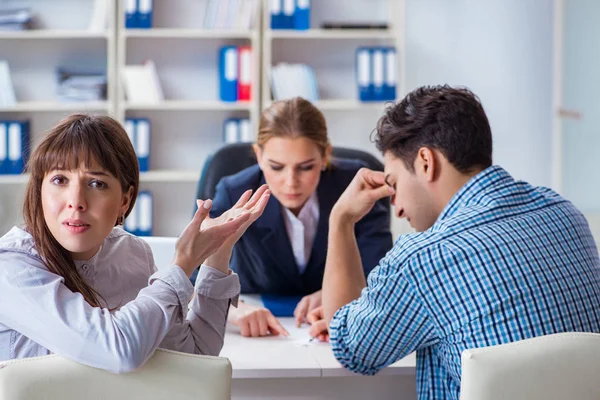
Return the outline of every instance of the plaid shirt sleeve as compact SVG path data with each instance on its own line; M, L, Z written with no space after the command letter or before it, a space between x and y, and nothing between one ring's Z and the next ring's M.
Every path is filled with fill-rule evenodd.
M396 245L380 263L378 267L369 275L367 287L363 290L359 298L339 309L335 314L330 325L330 342L335 356L342 365L352 371L367 375L374 375L381 369L393 363L420 348L434 344L439 340L431 319L416 292L403 272Z

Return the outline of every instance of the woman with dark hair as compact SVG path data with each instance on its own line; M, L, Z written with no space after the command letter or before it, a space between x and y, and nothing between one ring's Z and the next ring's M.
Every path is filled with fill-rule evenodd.
M275 102L261 114L257 142L253 147L259 164L222 179L217 186L211 216L217 216L233 205L233 200L247 190L254 190L266 183L273 194L261 218L245 233L234 247L230 267L240 275L241 292L267 295L287 296L300 300L296 306L291 308L298 324L304 322L307 313L321 305L321 290L327 245L329 215L334 204L360 168L366 166L359 160L331 159L331 147L323 114L307 100L298 98ZM392 245L389 207L380 201L355 228L365 275L369 273ZM239 326L243 336L260 336L287 333L268 309L241 303L238 308L230 310L229 321Z
M83 364L115 372L130 371L142 365L158 347L193 353L217 355L222 347L226 317L230 304L236 302L239 291L239 279L227 268L232 246L250 224L262 213L270 194L266 187L258 188L254 196L244 193L238 202L217 219L208 218L212 200L198 201L198 211L178 239L172 265L157 270L148 244L120 228L133 207L139 186L139 170L134 149L122 127L109 116L72 115L63 120L49 132L32 154L28 163L29 181L25 195L23 228L15 227L0 239L0 360L38 356L55 353ZM188 279L197 265L203 264L194 289Z

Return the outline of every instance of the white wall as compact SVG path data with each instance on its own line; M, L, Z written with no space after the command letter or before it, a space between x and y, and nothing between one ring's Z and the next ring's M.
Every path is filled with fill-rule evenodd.
M421 85L438 84L462 85L470 88L480 97L491 124L494 142L494 162L504 167L515 177L539 185L551 186L552 83L553 0L406 0L406 73L407 89L411 90Z

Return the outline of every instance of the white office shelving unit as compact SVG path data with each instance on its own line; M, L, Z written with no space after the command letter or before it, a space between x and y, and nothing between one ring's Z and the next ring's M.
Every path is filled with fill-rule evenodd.
M119 76L126 65L140 64L149 59L154 60L165 100L156 104L131 103L126 99L121 80L117 83L117 116L122 123L128 117L148 117L151 123L150 171L141 174L142 190L150 190L153 194L154 209L153 216L153 234L163 236L177 236L189 221L193 213L196 189L202 167L207 157L222 145L223 121L228 118L250 118L251 125L256 126L260 108L259 78L260 34L260 24L258 20L252 30L203 30L203 14L209 1L171 0L167 1L154 1L153 29L125 29L123 3L118 10L117 49L117 69ZM228 103L219 100L218 51L224 45L250 45L253 49L252 101Z
M32 146L36 145L48 130L61 118L74 112L85 112L115 115L115 97L114 86L116 65L115 14L116 0L106 0L108 6L106 30L98 31L87 30L92 16L95 0L3 0L1 6L29 7L34 15L33 29L25 31L0 32L0 59L8 61L18 103L11 107L0 107L0 119L30 119L30 137ZM106 101L92 102L61 102L57 100L57 90L56 71L58 67L76 68L88 68L107 72L108 85ZM23 175L11 176L0 176L0 233L4 233L14 225L22 222L21 211L27 177Z
M355 0L351 2L340 0L311 0L311 29L303 31L297 30L271 30L269 0L263 0L263 12L262 101L263 109L272 103L270 76L272 67L280 62L303 63L313 67L317 78L320 98L315 104L324 114L327 120L330 137L334 145L367 149L375 155L380 156L370 140L370 135L385 106L385 102L359 102L355 74L356 49L361 46L395 46L397 51L397 97L401 97L405 91L404 72L404 0ZM369 29L322 29L322 23L327 22L355 22L388 23L388 29L381 30Z
M383 103L362 103L357 100L354 73L355 49L362 45L396 45L398 57L398 97L404 93L404 0L351 0L312 0L312 30L306 31L273 31L269 30L268 8L264 1L253 30L203 30L203 16L208 0L154 0L153 29L125 29L122 0L109 0L108 29L100 33L86 30L95 0L4 0L6 4L26 5L36 12L40 29L21 32L0 32L0 55L9 62L19 104L10 108L0 109L0 118L31 119L33 146L63 116L78 111L107 114L123 122L128 117L148 117L151 122L150 172L141 173L142 190L152 190L154 197L154 235L177 236L191 218L198 179L206 158L222 145L222 125L226 118L249 118L255 132L261 110L271 102L268 80L271 65L278 61L304 62L314 66L318 77L322 96L316 104L326 115L333 144L368 149L378 155L368 137L384 107ZM252 102L225 103L218 100L218 49L225 45L252 45L253 52ZM55 100L56 85L55 70L58 66L88 67L105 65L109 83L107 100L103 102L79 103L60 103ZM157 104L130 103L126 100L120 76L125 65L142 63L147 59L153 59L166 100ZM27 175L17 176L0 176L0 231L4 232L20 221L20 212ZM352 31L318 29L324 20L343 21L376 21L389 23L389 29L382 31L362 30Z

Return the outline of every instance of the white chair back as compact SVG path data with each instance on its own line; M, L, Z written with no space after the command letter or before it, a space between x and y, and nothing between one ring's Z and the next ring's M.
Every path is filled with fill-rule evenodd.
M106 399L125 400L133 399L154 400L162 399L173 400L223 400L231 398L231 383L232 369L228 358L194 355L159 349L154 354L143 366L132 372L123 374L116 374L79 364L56 355L13 360L0 363L0 400L102 400Z
M157 268L160 269L171 265L175 252L175 245L177 238L175 237L163 237L150 236L146 237L140 237L144 240L150 245Z
M585 400L600 399L600 334L590 333L559 333L491 347L465 350L462 355L461 400L561 400L570 399Z

